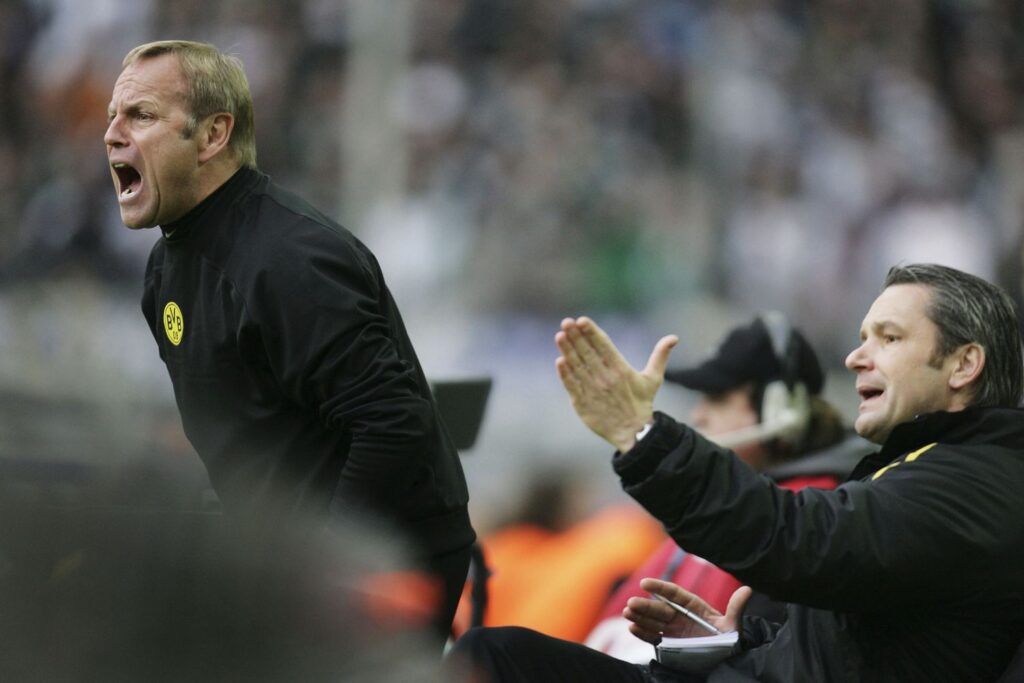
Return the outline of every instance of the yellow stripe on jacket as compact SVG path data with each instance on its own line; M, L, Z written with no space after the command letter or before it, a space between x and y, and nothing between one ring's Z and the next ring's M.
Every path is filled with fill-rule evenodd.
M877 479L889 470L905 462L911 462L917 459L922 454L938 444L936 441L908 454L900 461L894 462L880 469L873 474L871 478L873 480Z

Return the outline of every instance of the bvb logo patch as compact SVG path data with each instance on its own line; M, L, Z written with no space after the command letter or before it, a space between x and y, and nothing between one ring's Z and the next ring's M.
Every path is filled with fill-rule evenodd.
M171 301L166 304L163 313L163 319L166 333L168 338L174 346L179 345L182 339L184 326L182 313L180 308L175 302Z

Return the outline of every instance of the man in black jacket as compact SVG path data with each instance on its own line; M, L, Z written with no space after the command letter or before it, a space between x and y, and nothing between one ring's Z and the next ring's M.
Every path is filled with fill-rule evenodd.
M1001 290L974 276L938 265L894 267L861 326L861 345L846 358L861 398L855 429L883 447L860 463L848 481L833 492L808 488L791 494L751 471L733 455L651 407L676 337L660 339L643 372L632 370L599 327L587 318L566 319L557 335L559 374L583 423L618 448L612 463L626 490L660 520L681 546L714 562L753 587L789 604L784 626L741 616L750 588L738 589L724 616L676 585L648 578L640 587L684 605L723 631L738 630L741 637L728 658L705 676L709 681L996 681L1024 636L1024 450L1024 413L1019 408L1024 380L1018 323L1012 302ZM455 650L499 681L692 681L705 677L659 666L634 667L522 629L470 632ZM707 635L693 622L657 600L633 597L624 611L634 634L654 644L663 637Z
M204 463L227 512L272 516L298 511L338 515L367 512L390 519L413 540L426 566L444 582L436 627L446 633L465 579L474 533L467 514L468 494L457 451L444 427L397 308L373 254L351 234L256 169L252 101L242 63L209 45L182 41L164 41L138 46L127 55L109 106L105 143L123 222L132 229L159 226L163 234L153 248L147 267L142 307L172 381L185 432Z

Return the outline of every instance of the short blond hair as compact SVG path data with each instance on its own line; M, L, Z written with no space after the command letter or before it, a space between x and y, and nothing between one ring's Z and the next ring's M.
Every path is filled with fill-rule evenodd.
M242 166L256 169L256 152L253 104L248 82L242 63L237 57L224 54L211 44L180 40L166 40L152 42L135 47L124 57L123 66L164 54L175 54L187 82L186 105L189 117L183 134L187 138L194 134L200 120L212 114L226 112L234 117L234 125L228 146Z

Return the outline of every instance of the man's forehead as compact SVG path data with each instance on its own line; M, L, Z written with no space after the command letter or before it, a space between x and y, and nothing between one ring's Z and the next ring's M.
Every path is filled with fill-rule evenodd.
M897 284L888 287L875 299L863 321L864 328L881 324L908 324L923 318L927 318L927 310L931 294L927 286L919 284Z
M185 100L187 83L174 55L166 54L155 57L142 59L130 64L124 68L114 85L111 104L149 99L163 101L176 99Z

